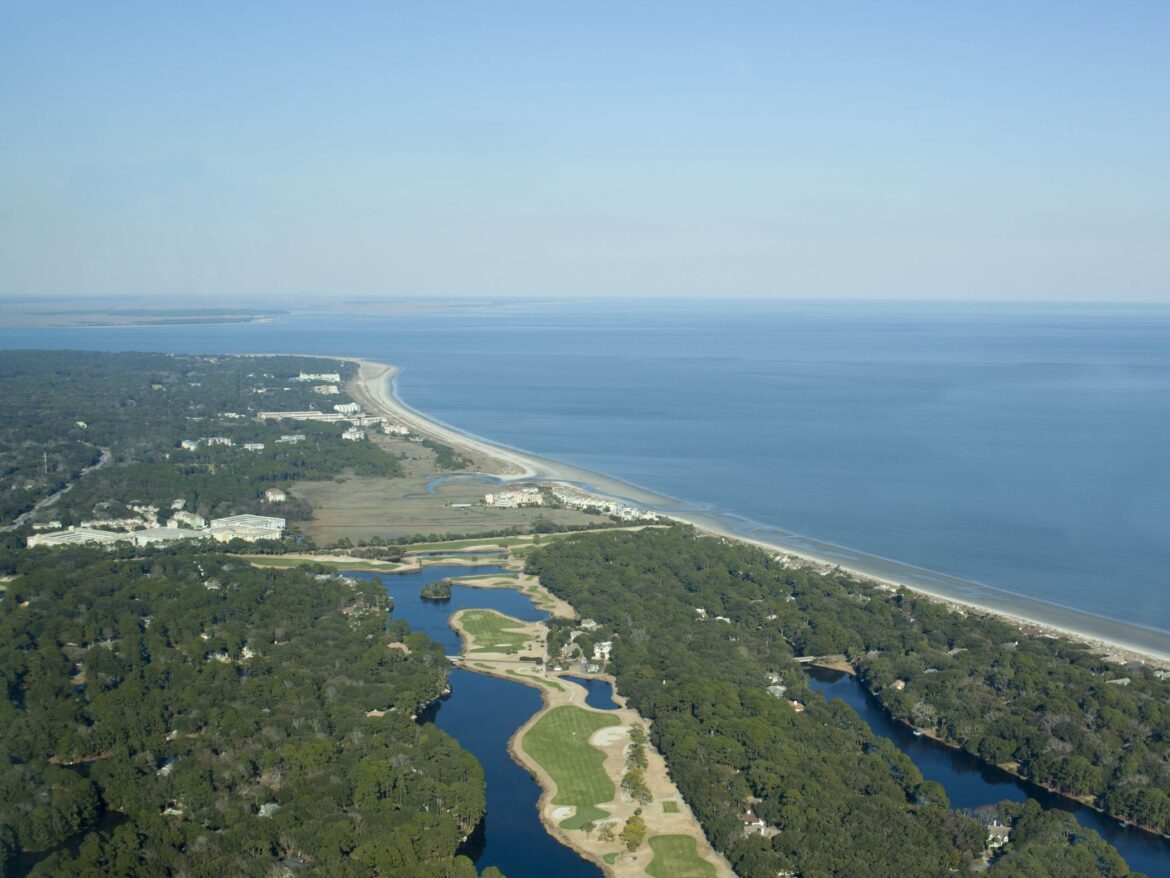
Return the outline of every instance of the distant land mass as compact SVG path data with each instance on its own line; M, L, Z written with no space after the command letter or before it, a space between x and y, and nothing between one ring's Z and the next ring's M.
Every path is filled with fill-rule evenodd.
M248 308L95 308L91 307L75 308L55 304L51 307L35 306L30 303L14 304L11 300L0 308L0 325L15 327L72 327L197 325L258 322L287 314L284 310Z

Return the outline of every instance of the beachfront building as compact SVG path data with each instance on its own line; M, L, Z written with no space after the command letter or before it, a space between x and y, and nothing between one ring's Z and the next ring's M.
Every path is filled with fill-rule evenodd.
M343 432L341 435L342 440L359 441L366 439L366 434L364 430L351 427Z
M538 506L543 505L544 499L539 489L534 487L526 487L518 489L507 490L486 494L484 498L484 504L497 508L517 508L525 506Z
M32 548L38 546L53 547L82 544L91 544L111 546L119 541L127 539L126 535L102 530L72 527L65 530L35 534L27 538L27 547Z
M354 401L349 403L337 404L333 406L334 411L343 415L358 414L362 412L362 406Z
M256 416L262 420L280 420L285 419L314 421L332 423L349 420L346 415L338 413L326 413L313 410L304 410L302 411L261 411Z
M554 486L552 490L553 497L566 508L609 514L622 521L656 520L658 515L623 502L594 496L583 491L565 486Z
M409 435L409 429L404 425L398 422L384 420L381 426L382 432L388 435L401 436L405 436Z

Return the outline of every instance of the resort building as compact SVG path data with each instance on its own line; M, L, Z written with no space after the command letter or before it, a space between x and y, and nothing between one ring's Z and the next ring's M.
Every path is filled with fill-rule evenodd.
M284 518L244 514L211 520L207 534L218 541L225 542L235 539L240 539L251 542L266 539L279 539L283 533L286 523Z
M276 442L276 444L296 444L305 440L306 438L305 434L283 434Z
M324 395L337 395L339 392L339 387L335 384L329 384L325 385L316 385L311 389L316 393Z
M207 536L206 532L167 527L156 527L132 532L127 536L135 546L149 546L153 544L188 540L202 536Z
M40 546L52 547L68 545L85 544L112 545L119 541L127 539L126 535L101 530L82 528L70 528L66 530L38 534L28 537L27 544L29 548Z
M521 489L507 490L486 494L484 498L484 504L498 508L516 508L524 506L538 506L543 505L544 499L539 489L534 487L526 487Z
M366 434L364 430L356 428L351 428L344 431L341 435L341 439L352 441L358 441L366 439Z
M207 522L205 518L193 513L182 511L175 511L167 523L167 528L180 528L184 527L194 529L202 529L207 527Z
M335 383L341 383L341 377L339 373L311 373L301 372L295 380L299 382L316 381Z
M349 403L339 404L333 406L334 411L340 414L346 415L351 414L358 414L362 412L362 406L354 401Z
M199 440L183 440L180 444L181 449L189 451L196 451L199 447Z
M273 503L277 503L286 502L288 498L287 494L283 490L276 488L268 488L264 493L264 498L266 502Z

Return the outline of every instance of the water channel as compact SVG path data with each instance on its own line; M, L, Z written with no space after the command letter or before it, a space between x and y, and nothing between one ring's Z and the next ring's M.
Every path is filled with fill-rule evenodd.
M1170 840L1124 825L1091 809L983 763L966 753L945 746L924 736L916 736L910 729L894 720L858 679L842 672L810 667L808 671L810 686L828 698L838 698L852 707L875 733L889 739L912 760L927 780L938 782L945 789L953 808L973 808L1005 800L1020 801L1033 797L1045 808L1058 808L1072 813L1081 825L1095 830L1116 847L1131 868L1151 876L1170 876Z
M466 853L474 859L479 871L494 865L510 878L544 878L551 875L567 878L601 878L602 870L550 836L539 819L537 805L542 790L529 773L514 761L506 748L510 738L542 705L539 691L524 684L455 668L450 675L452 694L429 709L423 716L453 737L485 767L487 809L482 829L470 840ZM434 566L415 573L384 575L369 573L346 574L381 579L394 601L393 615L440 644L448 655L460 654L460 636L448 626L449 616L463 608L488 608L525 621L543 620L548 615L535 607L527 596L514 589L480 589L454 585L450 601L424 601L418 594L424 584L450 577L508 572L497 566Z

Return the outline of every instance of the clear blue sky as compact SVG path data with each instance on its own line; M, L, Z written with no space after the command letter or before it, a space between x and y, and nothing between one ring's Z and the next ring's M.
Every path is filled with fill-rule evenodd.
M0 24L0 295L74 294L192 296L720 296L1122 299L1170 300L1170 2L669 3L93 3L2 0Z

